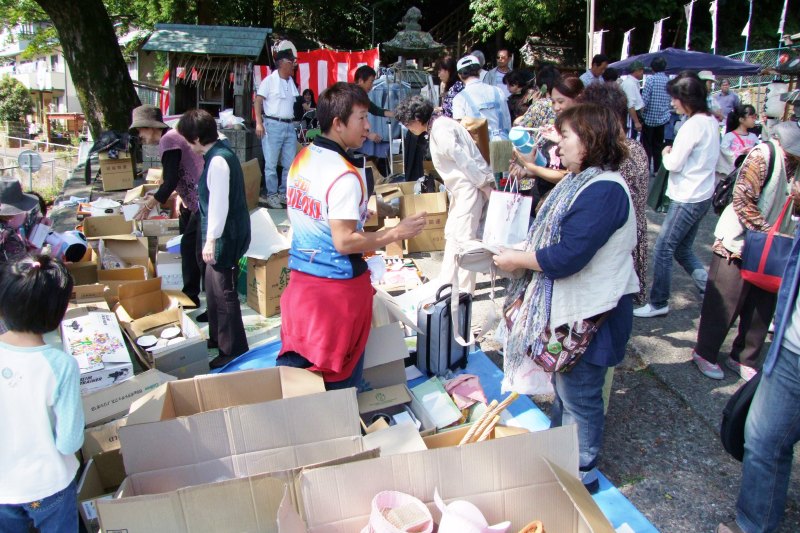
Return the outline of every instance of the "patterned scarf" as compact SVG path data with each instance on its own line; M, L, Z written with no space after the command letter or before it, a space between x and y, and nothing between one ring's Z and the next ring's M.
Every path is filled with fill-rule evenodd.
M511 383L524 358L528 357L528 348L536 349L541 335L549 322L550 310L550 298L553 282L540 271L527 271L525 276L512 282L503 309L508 309L517 299L522 298L522 304L510 330L502 319L498 333L500 337L505 339L504 356L504 371ZM529 231L524 251L531 253L558 243L560 239L561 222L577 192L589 181L602 172L599 168L591 167L577 174L568 174L558 183L544 202Z

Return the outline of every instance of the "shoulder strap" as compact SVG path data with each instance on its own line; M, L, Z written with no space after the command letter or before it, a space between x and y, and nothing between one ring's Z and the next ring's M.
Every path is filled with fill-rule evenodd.
M768 140L767 145L769 156L768 166L767 171L767 178L765 182L770 180L774 171L776 155L776 151L773 142Z
M474 102L467 92L467 87L466 84L459 94L463 95L471 111L476 118L480 118L482 116L475 106Z

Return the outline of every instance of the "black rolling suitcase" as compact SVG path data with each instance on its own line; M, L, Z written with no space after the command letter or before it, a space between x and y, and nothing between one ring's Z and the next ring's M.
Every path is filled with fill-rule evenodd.
M442 376L450 369L466 367L469 346L463 346L456 341L453 330L453 321L451 317L451 296L452 284L446 284L439 288L433 301L422 304L418 310L417 326L422 332L417 334L417 359L416 366L424 374ZM458 301L459 311L458 315L459 325L459 332L463 338L469 338L471 326L471 315L472 295L467 293L460 293Z

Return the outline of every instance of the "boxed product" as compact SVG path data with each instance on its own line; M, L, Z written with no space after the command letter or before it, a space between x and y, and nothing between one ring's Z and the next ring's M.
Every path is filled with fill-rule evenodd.
M156 275L162 279L162 288L165 290L182 290L183 286L182 257L180 253L177 254L168 252L156 252Z
M125 152L119 152L119 158L110 158L108 152L101 152L98 157L103 186L103 191L113 191L130 189L134 183L134 163L129 153Z
M63 350L77 360L80 370L81 393L84 394L113 385L133 376L133 366L115 315L110 312L92 312L85 307L68 310L62 322L60 330Z
M247 258L247 305L262 315L267 317L280 313L280 296L288 284L289 277L288 258L288 250L291 242L279 232L267 209L262 208L252 212L250 217L252 235L259 237L251 239L251 245L245 254Z
M136 400L164 383L175 380L174 376L168 375L157 370L149 370L108 388L87 394L82 396L85 426L89 427L101 424L121 418L127 415L130 405Z

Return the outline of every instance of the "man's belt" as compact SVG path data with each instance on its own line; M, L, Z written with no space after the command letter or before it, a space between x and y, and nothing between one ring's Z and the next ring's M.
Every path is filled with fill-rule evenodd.
M294 119L288 118L288 119L276 117L265 115L265 118L268 119L285 123L292 123Z

